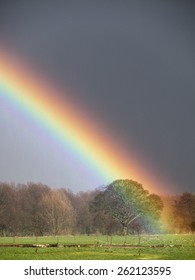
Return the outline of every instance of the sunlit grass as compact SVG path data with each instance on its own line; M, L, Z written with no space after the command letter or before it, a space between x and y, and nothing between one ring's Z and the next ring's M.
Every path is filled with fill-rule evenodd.
M118 259L123 260L127 259L148 260L164 260L195 259L195 235L141 235L139 241L139 237L135 235L130 235L125 238L122 236L111 236L94 235L90 236L84 235L73 236L69 235L70 236L26 237L0 237L0 244L53 244L58 243L60 247L32 248L6 247L0 247L0 259L19 260L26 259L33 260L94 260L107 260ZM65 244L75 244L79 245L86 244L93 244L92 248L88 246L84 247L80 246L72 247L64 247ZM130 245L135 247L123 247L119 248L108 246L111 245L126 245ZM136 246L141 244L141 247Z

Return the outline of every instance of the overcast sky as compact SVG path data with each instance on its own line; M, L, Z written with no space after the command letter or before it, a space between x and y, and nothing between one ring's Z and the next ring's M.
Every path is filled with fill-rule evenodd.
M130 145L138 156L143 159L143 163L148 165L153 172L164 178L173 186L170 192L194 191L195 185L195 32L195 6L192 1L59 1L23 0L11 1L0 1L0 44L7 46L17 55L50 78L53 83L63 88L69 88L69 98L92 114L101 123L108 127L114 134L119 135L126 148ZM38 137L34 131L29 130L25 120L16 117L17 113L0 105L0 181L17 182L40 181L51 186L68 187L74 191L90 189L106 182L94 181L93 175L89 176L77 177L73 174L74 161L68 153L66 157L59 152L58 147L51 155L49 145L46 146L44 137Z

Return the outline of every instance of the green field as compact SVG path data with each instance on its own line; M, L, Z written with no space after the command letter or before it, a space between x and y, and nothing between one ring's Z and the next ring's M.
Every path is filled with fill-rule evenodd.
M94 260L117 260L139 259L154 260L195 260L195 235L141 235L140 238L135 235L129 235L125 238L122 236L89 236L81 235L79 236L37 237L0 237L0 245L4 244L11 245L6 247L0 247L0 259L3 260ZM37 245L44 245L47 244L52 244L57 247L40 247ZM33 245L34 247L16 247L20 244L22 246L26 243L26 246Z

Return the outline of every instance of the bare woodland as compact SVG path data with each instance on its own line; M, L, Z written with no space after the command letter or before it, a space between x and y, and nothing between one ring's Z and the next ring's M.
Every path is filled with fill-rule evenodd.
M117 180L107 186L90 191L81 192L74 194L70 190L53 188L47 186L40 183L14 184L4 183L0 183L0 236L28 236L78 234L93 234L97 233L110 235L115 234L123 234L123 235L139 233L190 233L195 231L195 194L191 193L185 193L175 196L167 196L161 197L156 194L151 194L140 184L131 180Z

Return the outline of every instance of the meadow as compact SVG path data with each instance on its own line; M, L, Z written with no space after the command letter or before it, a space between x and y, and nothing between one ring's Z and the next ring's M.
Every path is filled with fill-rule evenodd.
M139 260L195 260L195 235L189 234L164 234L162 235L142 235L114 236L93 235L89 236L85 235L65 236L24 237L0 237L0 259L3 260L94 260L126 260L130 259Z

